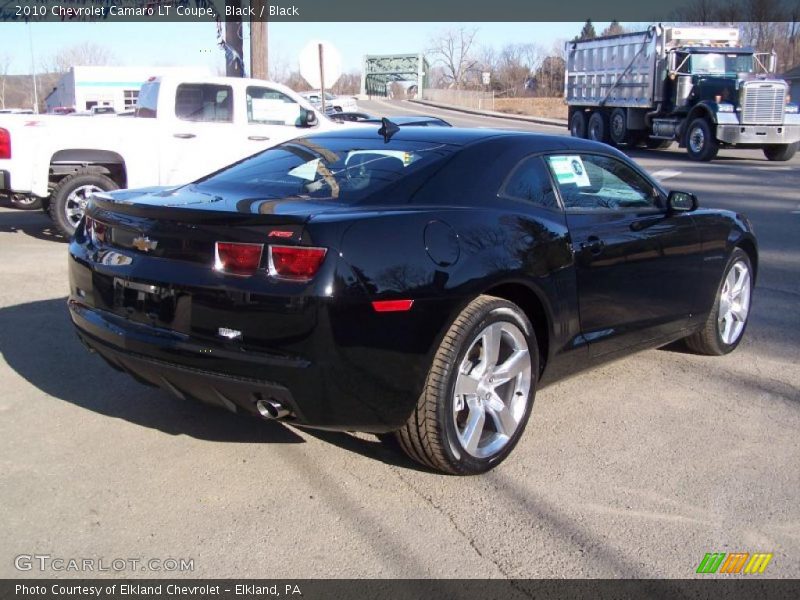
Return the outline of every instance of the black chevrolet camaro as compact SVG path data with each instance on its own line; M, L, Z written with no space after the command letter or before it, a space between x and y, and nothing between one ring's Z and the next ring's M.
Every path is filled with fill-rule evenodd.
M729 211L701 209L692 193L667 191L624 155L608 146L579 139L514 132L447 128L396 128L385 122L383 127L329 133L291 140L180 188L123 191L95 196L70 246L70 314L82 341L116 368L177 395L296 425L394 435L408 455L432 468L454 474L480 473L502 462L519 440L530 413L537 388L598 363L682 339L695 352L722 355L738 346L746 326L757 267L757 244L747 218Z

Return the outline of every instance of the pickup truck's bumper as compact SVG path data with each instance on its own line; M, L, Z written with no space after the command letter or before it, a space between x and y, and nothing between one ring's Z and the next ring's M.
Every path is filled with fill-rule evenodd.
M0 170L0 192L11 192L10 172L4 170Z
M777 125L763 125L717 124L717 138L721 141L729 144L746 145L787 144L800 141L800 125L791 124Z

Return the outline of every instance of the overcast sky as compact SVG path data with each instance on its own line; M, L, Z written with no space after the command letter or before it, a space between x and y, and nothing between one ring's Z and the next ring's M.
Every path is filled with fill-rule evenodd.
M29 73L31 69L30 37L32 38L36 70L60 49L86 41L107 47L119 63L129 65L179 66L184 65L207 66L214 72L224 65L224 56L216 44L217 32L215 23L126 23L77 22L73 23L0 23L0 55L9 54L12 58L10 74ZM341 53L344 72L360 70L362 55L418 52L423 51L437 31L462 24L433 23L269 23L269 52L292 69L296 68L297 57L305 44L312 40L324 40L333 44ZM498 48L507 43L535 43L549 49L555 41L570 38L579 33L583 23L465 23L464 26L478 28L477 43ZM608 23L597 23L598 34ZM247 25L243 30L247 39Z

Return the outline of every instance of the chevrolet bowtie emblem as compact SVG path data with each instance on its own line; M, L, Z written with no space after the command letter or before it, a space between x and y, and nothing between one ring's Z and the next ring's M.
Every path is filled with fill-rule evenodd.
M133 247L140 251L145 252L151 251L156 249L158 242L153 240L151 240L147 237L138 236L133 239L132 243Z

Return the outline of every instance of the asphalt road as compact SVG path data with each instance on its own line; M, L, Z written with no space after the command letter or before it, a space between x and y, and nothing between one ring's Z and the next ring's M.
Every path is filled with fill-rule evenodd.
M20 554L44 554L65 559L194 558L194 571L176 575L206 577L691 577L706 552L774 552L766 577L800 577L800 317L800 168L800 162L769 163L757 152L723 152L714 164L693 164L680 151L634 152L635 158L674 188L697 192L703 205L741 210L752 218L761 244L761 269L747 337L735 353L718 359L667 350L649 351L541 390L525 435L514 453L499 469L480 477L458 478L429 473L369 436L313 432L240 417L173 398L116 372L85 351L72 333L66 310L66 246L42 214L0 209L0 577L43 576L40 571L16 571L13 560ZM450 113L404 103L364 102L364 109L383 114L440 113L458 126L496 126L562 133L560 129ZM165 574L126 569L122 575L149 576ZM75 572L46 572L50 576L77 576Z

